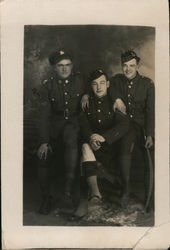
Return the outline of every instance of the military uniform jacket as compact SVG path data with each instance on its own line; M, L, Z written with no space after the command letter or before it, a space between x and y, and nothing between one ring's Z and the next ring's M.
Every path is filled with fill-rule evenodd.
M40 143L48 143L50 138L50 137L56 139L62 129L67 122L72 123L76 126L78 126L78 115L80 111L80 104L81 98L84 93L84 84L81 76L78 72L77 74L73 74L67 79L60 79L56 76L50 78L49 80L45 80L41 90L42 100L40 115L39 129L40 133Z
M120 138L128 131L129 127L129 120L127 116L119 112L114 112L113 109L113 104L111 99L108 95L104 97L99 99L94 96L90 96L89 101L89 108L86 109L85 112L81 112L80 117L80 124L81 132L84 142L89 142L91 134L97 133L103 136L108 144L112 144L113 143Z
M113 93L113 97L115 90L120 95L126 106L129 117L132 122L135 122L145 129L145 132L147 136L154 136L154 117L155 109L154 105L155 101L155 95L154 84L151 79L148 78L140 75L141 74L137 73L136 77L130 81L128 81L126 77L122 74L115 75L115 76L111 78L110 83L111 84L110 88L110 92Z

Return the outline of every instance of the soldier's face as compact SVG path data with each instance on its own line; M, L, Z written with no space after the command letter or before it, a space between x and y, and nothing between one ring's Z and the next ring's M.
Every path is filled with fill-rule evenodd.
M123 63L122 65L122 69L124 74L129 80L133 79L136 75L138 69L138 65L136 59L132 59L128 61Z
M67 78L71 75L73 66L72 61L69 59L64 59L60 61L55 65L55 70L58 76L63 79Z
M94 93L96 96L100 98L106 95L107 94L107 90L109 86L109 80L108 82L105 76L106 75L101 75L100 77L94 80L93 80L91 85Z

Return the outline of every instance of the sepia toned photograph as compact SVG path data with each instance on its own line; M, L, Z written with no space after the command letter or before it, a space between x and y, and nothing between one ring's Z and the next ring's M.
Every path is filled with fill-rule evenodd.
M155 123L154 119L155 107L155 27L103 25L62 25L47 26L29 25L24 27L24 154L23 177L23 225L75 226L154 226L154 135Z
M50 249L105 249L167 249L170 243L169 238L170 227L169 184L169 33L168 0L124 0L88 0L84 1L70 0L40 0L11 1L1 1L1 80L2 116L1 131L2 145L1 149L2 169L2 249Z

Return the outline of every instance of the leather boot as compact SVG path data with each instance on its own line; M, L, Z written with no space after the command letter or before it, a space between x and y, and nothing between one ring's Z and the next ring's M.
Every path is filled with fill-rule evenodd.
M47 196L43 198L42 202L38 211L40 214L46 215L50 213L52 204L52 197L51 196Z
M87 182L84 176L81 176L80 179L80 198L78 206L72 215L70 219L72 221L78 221L82 219L88 212L88 187Z
M68 211L68 213L73 210L74 206L72 194L72 192L73 178L66 178L65 187L63 195L61 201L61 207L62 211L67 213Z
M121 201L121 205L124 209L128 205L129 199L130 187L129 189L130 176L131 160L131 154L124 154L123 156L122 154L121 161L121 169L123 184L122 196Z

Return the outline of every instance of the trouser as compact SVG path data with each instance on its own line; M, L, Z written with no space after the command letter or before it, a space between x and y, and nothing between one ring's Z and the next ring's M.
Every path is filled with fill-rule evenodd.
M60 134L60 138L56 139L50 139L49 145L50 144L52 148L52 154L49 150L46 160L42 159L42 160L38 159L39 172L39 176L40 186L43 196L45 196L49 195L50 191L50 168L55 158L55 155L57 150L60 146L61 145L57 145L62 141L63 146L64 150L64 154L65 174L65 192L71 192L71 188L73 180L74 180L76 168L78 161L78 142L79 130L78 126L76 126L70 123L67 123L63 128Z
M132 162L132 155L135 143L137 143L142 153L143 157L143 158L146 162L146 154L144 154L145 150L144 148L145 142L143 129L139 125L135 123L131 123L130 128L128 132L125 136L121 138L120 145L120 163L122 176L124 191L124 193L128 193L129 191L130 173Z

